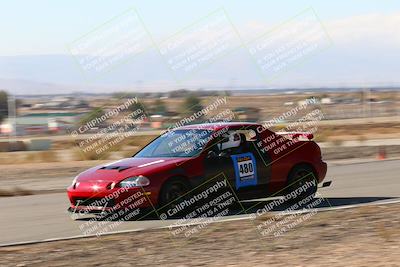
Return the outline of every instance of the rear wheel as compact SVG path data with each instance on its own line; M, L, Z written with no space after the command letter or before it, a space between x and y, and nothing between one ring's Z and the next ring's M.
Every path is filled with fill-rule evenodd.
M297 201L305 198L310 196L314 196L317 190L318 182L314 172L311 166L306 164L302 164L294 167L290 173L288 177L288 181L287 194L291 194L293 196L293 200Z

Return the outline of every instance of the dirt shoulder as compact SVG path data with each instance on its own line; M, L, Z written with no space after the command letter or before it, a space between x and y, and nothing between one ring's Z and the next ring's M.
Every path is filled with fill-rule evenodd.
M40 177L45 178L61 177L65 176L74 177L80 172L91 167L98 165L103 163L113 161L111 160L96 161L77 161L59 162L37 163L10 164L1 166L0 181L4 181L9 179L28 178Z
M0 179L1 184L0 189L0 197L5 197L23 195L27 195L48 193L65 192L65 190L70 184L74 176L89 168L106 162L110 162L110 160L106 161L78 161L62 162L40 163L31 163L19 164L3 165L1 166Z
M168 229L129 233L91 238L12 247L0 248L0 266L7 266L66 266L78 263L82 266L97 266L101 265L124 266L279 266L396 266L400 259L400 204L389 205L371 206L337 211L319 212L289 231L283 236L277 237L270 235L263 237L256 231L255 224L269 219L265 217L253 221L246 220L218 223L209 225L190 239L174 238Z

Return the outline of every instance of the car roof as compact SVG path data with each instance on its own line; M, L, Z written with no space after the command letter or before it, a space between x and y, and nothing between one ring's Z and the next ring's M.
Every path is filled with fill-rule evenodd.
M260 126L261 125L257 123L247 122L217 122L213 123L194 124L182 126L176 129L198 129L215 130L219 130L227 127L230 128L236 129L244 127L256 126Z

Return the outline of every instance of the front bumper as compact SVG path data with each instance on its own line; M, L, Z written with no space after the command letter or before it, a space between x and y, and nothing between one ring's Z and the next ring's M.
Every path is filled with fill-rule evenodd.
M149 208L153 206L152 193L146 191L141 188L123 188L105 189L94 191L93 190L81 189L80 190L69 187L67 190L71 206L68 210L70 212L83 214L88 213L96 213L117 211L123 209Z

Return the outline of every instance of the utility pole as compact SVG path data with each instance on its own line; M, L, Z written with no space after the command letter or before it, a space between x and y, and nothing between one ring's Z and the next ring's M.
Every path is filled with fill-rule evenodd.
M12 95L8 95L7 104L8 102L8 119L10 126L9 141L11 149L12 150L16 149L17 128L16 125L16 100L14 96Z
M363 104L364 118L369 117L371 117L372 113L371 102L371 93L369 88L364 88L363 91Z

